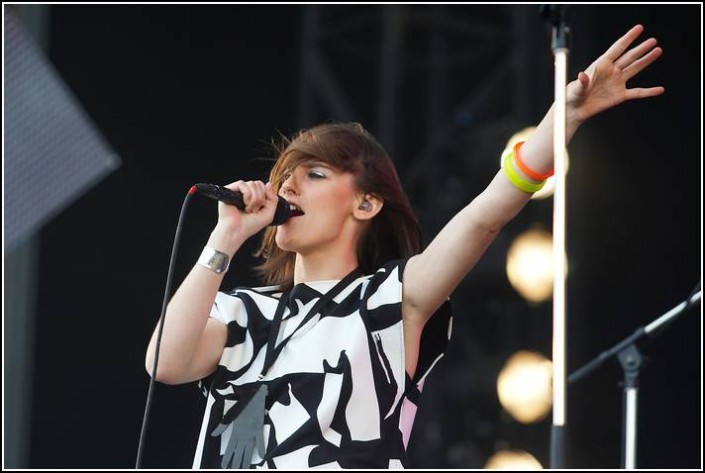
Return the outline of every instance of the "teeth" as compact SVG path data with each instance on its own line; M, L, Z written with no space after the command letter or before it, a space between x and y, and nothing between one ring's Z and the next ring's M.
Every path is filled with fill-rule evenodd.
M295 205L294 204L290 204L290 210L293 211L301 211L301 209Z

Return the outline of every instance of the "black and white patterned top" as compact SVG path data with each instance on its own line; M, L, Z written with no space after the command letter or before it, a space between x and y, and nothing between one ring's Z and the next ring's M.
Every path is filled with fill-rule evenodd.
M238 288L229 293L218 293L210 316L227 324L228 333L226 345L216 371L201 386L208 384L206 409L193 464L193 468L220 468L229 432L213 435L229 411L237 402L237 389L257 383L266 383L268 390L264 428L265 458L255 452L251 461L255 468L404 468L406 449L424 380L435 364L443 355L450 335L451 319L449 303L444 304L427 324L422 335L417 372L413 380L406 374L401 310L402 278L405 260L399 260L386 265L373 274L356 279L335 296L322 315L313 317L303 327L297 328L315 302L338 282L332 281L297 284L291 291L276 343L296 330L262 381L258 381L264 358L270 329L280 293L276 288Z

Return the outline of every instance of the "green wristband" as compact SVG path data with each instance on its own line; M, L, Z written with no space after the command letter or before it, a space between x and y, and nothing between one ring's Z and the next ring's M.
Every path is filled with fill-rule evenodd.
M528 193L534 193L540 190L545 184L545 180L538 183L532 183L520 176L512 164L514 151L510 149L505 155L502 161L502 167L509 180L519 189Z

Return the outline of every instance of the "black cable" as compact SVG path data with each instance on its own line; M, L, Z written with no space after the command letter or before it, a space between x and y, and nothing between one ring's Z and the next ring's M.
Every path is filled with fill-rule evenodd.
M175 234L168 271L161 312L159 322L158 334L155 346L154 362L151 374L143 420L141 429L136 462L136 469L140 469L141 465L149 416L150 414L158 362L167 304L171 296L171 289L175 262L184 219L187 206L193 193L193 189L191 189L185 198L182 206Z

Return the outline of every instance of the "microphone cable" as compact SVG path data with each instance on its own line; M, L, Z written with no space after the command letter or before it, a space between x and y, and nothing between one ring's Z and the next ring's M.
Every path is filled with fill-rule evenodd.
M196 191L195 187L192 187L187 194L183 202L178 221L173 243L163 300L155 349L153 368L151 373L146 403L140 435L135 469L140 469L144 450L144 446L146 438L146 432L152 404L155 383L155 379L165 318L167 305L171 295L171 291L174 269L178 247L182 231L183 223L185 217L188 204L192 196Z
M197 193L236 207L243 211L245 206L241 193L232 191L224 187L211 184L200 183L192 186L189 190L183 202L176 229L169 265L160 318L158 324L158 331L155 346L154 362L151 374L143 420L141 429L136 462L136 469L140 469L142 460L148 422L150 416L161 342L167 306L171 296L174 267L184 220L189 201L193 195ZM270 225L280 225L287 221L292 215L289 204L283 197L279 196L273 219Z

